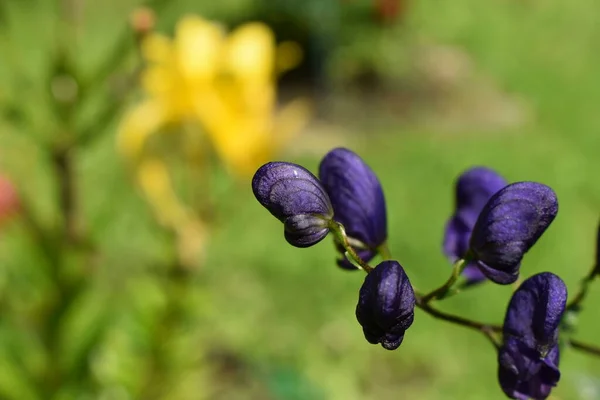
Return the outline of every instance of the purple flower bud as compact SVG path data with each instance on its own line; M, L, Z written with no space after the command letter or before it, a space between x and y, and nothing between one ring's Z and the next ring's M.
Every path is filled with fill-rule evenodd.
M253 192L258 201L277 218L284 223L286 240L295 247L309 247L321 241L329 231L329 222L333 216L333 210L329 197L319 181L311 172L301 166L285 162L271 162L260 167L253 177L252 184Z
M481 211L487 202L494 194L507 185L506 180L493 170L485 167L473 167L462 173L456 182L455 195L455 212L446 224L443 246L444 253L453 264L460 258L464 258L469 248L471 233ZM469 284L476 283L486 279L485 275L480 271L474 263L469 263L465 268L463 273Z
M514 399L546 399L561 377L558 369L559 357L558 338L560 321L565 310L567 298L567 289L562 279L548 271L533 276L526 280L513 295L508 307L503 327L503 344L499 352L499 382L506 395Z
M344 225L348 237L362 244L361 248L354 248L367 263L378 253L376 249L384 243L387 237L387 229L386 206L383 191L378 178L368 165L356 153L344 148L337 148L330 151L322 160L319 169L319 176L329 196L334 210L334 219ZM337 262L341 266L347 268L355 268L343 257Z
M405 332L412 324L414 317L415 297L413 289L407 276L401 265L396 261L383 261L371 272L367 275L359 293L359 299L356 310L357 321L362 325L365 338L370 343L375 344L380 343L386 350L393 350L399 347L403 340Z
M558 211L558 204L556 195L552 189L545 185L533 182L518 182L507 186L492 196L483 209L478 218L473 230L470 242L470 251L480 270L492 281L499 284L510 284L518 279L520 263L524 255L537 241L554 219Z

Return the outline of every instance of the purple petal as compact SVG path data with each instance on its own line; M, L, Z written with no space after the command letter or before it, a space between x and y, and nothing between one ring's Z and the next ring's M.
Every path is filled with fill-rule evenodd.
M478 261L480 266L484 265L482 272L496 283L506 284L499 281L495 281L490 271L495 270L499 272L501 276L512 275L517 271L524 254L532 247L554 219L558 211L558 204L556 196L553 190L545 185L533 182L519 182L507 186L492 196L480 214L471 235L470 248Z
M506 180L493 170L485 167L473 167L462 173L457 180L455 186L456 208L455 212L446 224L443 245L444 254L453 263L457 260L466 256L473 228L482 209L490 198L507 184ZM486 276L471 263L465 269L463 273L467 280L467 284L473 284L485 280Z
M469 243L472 227L468 226L464 219L454 215L446 224L443 245L443 249L444 253L452 263L456 262L460 258L464 257L469 247Z
M466 278L466 285L472 285L481 282L485 281L487 278L485 274L484 275L475 263L469 263L465 268L462 275Z
M406 330L412 325L414 318L415 297L413 289L407 276L401 265L396 261L383 261L371 272L367 276L360 290L359 299L356 309L356 316L363 329L365 337L371 344L381 343L383 347L389 350L394 350L401 344Z
M508 184L506 180L495 171L489 168L480 166L470 168L461 174L456 183L456 209L471 209L478 214L487 202L489 198Z
M536 348L551 347L556 344L559 324L566 307L567 295L567 288L561 278L549 272L534 275L523 282L518 290L514 292L508 307L503 327L504 334L520 338Z
M485 277L495 283L505 285L513 283L518 280L519 274L519 270L520 264L517 264L511 268L506 268L505 270L501 270L494 267L491 267L482 261L477 261L472 265L475 265Z
M367 164L355 153L345 148L336 148L328 153L321 162L319 169L319 176L325 189L329 195L334 211L334 219L344 225L347 235L352 238L361 242L371 249L375 249L386 241L387 235L387 229L386 206L383 191L377 177Z
M529 277L513 295L508 307L503 326L503 344L500 349L498 359L499 365L498 376L501 387L509 397L519 399L546 399L560 378L558 338L560 321L566 307L567 291L564 282L557 276L548 272Z
M307 247L317 243L325 237L329 231L328 225L333 215L333 210L329 197L319 181L314 175L304 168L295 164L283 162L270 162L259 168L253 178L252 183L253 192L258 201L273 215L285 224L285 239L291 244L298 247Z
M559 351L558 346L553 347L549 354L544 359L537 353L530 350L519 341L511 338L499 351L498 362L499 362L498 377L499 382L502 389L508 397L515 399L533 399L540 400L548 398L553 387L556 386L560 378L560 373L557 367L559 358Z

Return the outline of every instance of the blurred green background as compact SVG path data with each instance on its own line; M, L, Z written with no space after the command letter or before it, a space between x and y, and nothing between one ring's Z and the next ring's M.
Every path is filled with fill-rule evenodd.
M132 49L105 79L88 81L85 104L76 103L75 129L94 137L71 154L79 216L87 234L86 243L51 242L44 251L25 217L3 222L0 233L0 398L5 399L443 399L504 399L496 379L496 356L482 335L435 320L419 311L401 347L392 353L367 343L353 314L363 273L342 271L335 266L333 244L328 240L310 249L295 249L284 242L281 224L257 203L250 190L250 179L234 181L221 168L206 172L213 178L204 190L215 206L210 212L211 225L204 261L182 281L169 268L174 253L172 235L158 225L114 147L120 114L135 97L118 98L113 90L121 72L136 68L133 34L127 35L131 13L140 3L132 0L76 1L79 27L76 40L55 27L61 19L60 2L40 0L0 0L0 171L12 180L24 209L49 232L63 224L55 158L45 150L48 144L60 149L61 109L52 98L51 77L75 70L83 77L93 77L97 66L109 61L114 45ZM350 0L232 0L210 1L172 0L156 14L156 29L172 36L174 24L185 14L198 14L234 27L246 21L263 20L272 26L278 39L298 41L305 51L304 63L281 78L280 97L310 96L315 106L312 121L277 158L302 164L315 172L320 158L334 146L346 146L358 152L381 178L388 204L390 248L420 290L434 288L447 278L450 267L441 252L443 226L453 209L453 182L457 175L472 164L494 167L510 181L535 180L550 185L559 194L560 210L557 220L524 260L522 275L549 270L562 276L572 293L594 260L600 193L600 115L597 110L600 99L600 3L594 0L567 2L556 0L400 0L386 12L384 1ZM552 394L554 399L600 399L600 361L568 349L561 356L562 381ZM500 323L512 288L486 284L444 302L441 308L485 321ZM576 338L599 345L600 323L595 314L600 291L592 287ZM61 266L57 276L50 257L58 252Z

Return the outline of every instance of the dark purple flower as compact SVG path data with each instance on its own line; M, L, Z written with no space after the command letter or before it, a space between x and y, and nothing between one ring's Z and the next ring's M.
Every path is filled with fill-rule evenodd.
M387 229L386 206L383 191L378 178L368 165L356 153L344 148L337 148L330 151L322 160L319 169L319 177L329 196L334 210L334 219L344 226L347 234L351 241L358 242L358 246L352 246L367 263L377 254L377 247L381 246L387 238ZM337 263L344 268L355 269L343 256Z
M359 293L359 299L356 310L356 318L363 328L364 336L369 343L375 344L380 343L385 349L393 350L399 347L403 340L405 332L412 324L414 317L415 297L413 289L407 276L401 265L396 261L383 261L371 272L367 275Z
M503 327L503 343L498 355L499 367L498 374L500 385L508 397L515 399L546 399L561 377L558 369L559 357L558 338L560 321L565 310L567 295L567 289L562 279L548 271L533 276L526 280L513 295L508 307Z
M333 211L329 197L319 181L312 173L301 166L285 162L271 162L260 167L253 177L252 184L253 193L259 202L284 224L286 240L295 247L308 247L317 243L323 239L329 231L329 223L333 216Z
M499 284L510 284L518 279L520 263L525 253L533 246L555 218L558 211L558 204L556 195L552 189L545 185L533 182L519 182L508 185L491 197L481 212L473 229L470 242L470 252L482 272L492 281Z
M487 202L494 194L507 185L506 180L493 170L485 167L474 167L467 170L460 175L455 186L455 212L446 224L443 245L443 252L453 264L460 258L464 258L469 248L471 233L481 211ZM468 283L480 282L486 278L474 263L469 263L465 268L463 274L467 279Z

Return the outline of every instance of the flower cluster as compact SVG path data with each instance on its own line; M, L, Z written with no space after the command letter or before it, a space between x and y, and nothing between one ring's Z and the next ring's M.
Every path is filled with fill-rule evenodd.
M385 199L380 182L369 166L356 153L344 148L337 148L327 153L319 165L319 179L304 167L286 162L273 162L263 165L256 173L252 181L253 192L259 202L284 224L284 234L287 241L298 248L312 246L325 238L330 231L334 231L336 247L341 253L337 261L339 266L346 269L356 269L344 255L350 254L350 258L363 268L372 269L366 264L374 258L387 239L387 223ZM401 344L405 332L413 322L415 302L415 296L409 280L401 265L396 261L383 261L367 276L360 292L360 298L356 311L357 318L362 326L366 339L373 344L381 343L384 348L392 350Z
M455 185L456 197L454 213L446 224L442 251L455 264L449 280L440 287L428 293L421 293L414 289L400 262L391 259L387 245L386 204L381 184L373 171L358 155L348 149L336 148L325 155L320 164L318 178L302 166L286 162L270 162L259 168L252 181L253 192L258 201L284 224L284 236L289 243L297 247L308 247L320 242L331 232L340 255L336 263L344 269L362 268L367 274L359 293L356 317L368 342L392 351L400 346L407 330L413 325L415 307L443 320L479 330L490 338L498 351L498 379L504 394L515 399L546 399L560 378L558 340L562 317L568 309L566 285L559 277L549 272L540 273L525 280L514 293L508 306L503 326L492 326L445 313L431 303L457 293L454 286L461 274L466 278L464 287L469 288L486 281L502 285L514 283L519 277L522 260L554 220L558 211L557 196L551 188L543 184L529 181L509 183L495 171L484 167L474 167L461 174ZM368 263L379 254L385 259L372 268Z

